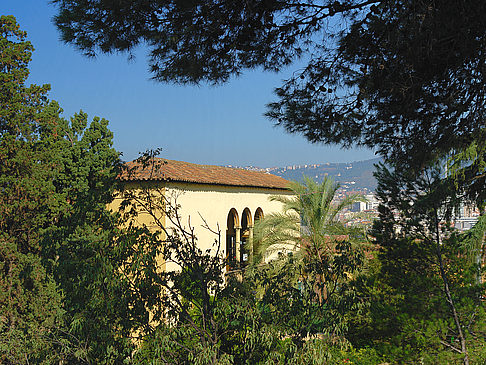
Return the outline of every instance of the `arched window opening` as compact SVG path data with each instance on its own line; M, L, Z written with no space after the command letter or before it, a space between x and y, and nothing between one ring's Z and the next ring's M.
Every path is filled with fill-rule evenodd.
M255 213L255 216L254 220L255 222L263 218L264 217L263 212L263 210L259 207L258 207Z
M227 220L226 241L226 249L227 271L232 270L237 268L237 246L239 243L240 239L239 235L240 231L238 213L233 207L228 214Z
M252 217L250 209L245 208L242 215L241 224L241 238L240 259L241 267L245 266L249 263L250 257L252 253L253 235L253 226Z

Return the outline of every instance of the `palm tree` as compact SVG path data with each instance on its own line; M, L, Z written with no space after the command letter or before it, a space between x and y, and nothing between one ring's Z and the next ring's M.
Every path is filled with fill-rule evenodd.
M336 203L336 193L340 186L330 178L325 177L322 183L318 183L304 175L304 183L293 181L289 186L295 195L291 197L277 195L269 198L273 201L277 201L283 203L283 212L270 214L255 224L255 241L254 248L256 259L261 259L275 252L282 251L286 252L291 251L297 253L302 250L318 253L320 249L327 248L324 246L329 246L331 241L343 239L345 235L349 235L350 230L338 217L343 210L358 201L364 201L363 197L357 194L348 196Z
M284 196L271 196L271 200L281 202L283 206L283 212L270 214L255 224L254 251L254 263L267 262L291 253L294 261L302 265L303 269L296 280L302 280L302 276L312 275L312 281L318 286L313 289L318 296L321 303L327 296L327 285L323 284L333 276L329 274L338 264L334 258L344 254L342 247L344 241L349 243L356 230L348 227L338 219L343 210L358 201L364 201L364 197L357 195L348 196L337 202L336 195L339 185L330 178L326 177L320 184L308 177L304 176L304 183L292 182L289 188L296 194L292 197Z

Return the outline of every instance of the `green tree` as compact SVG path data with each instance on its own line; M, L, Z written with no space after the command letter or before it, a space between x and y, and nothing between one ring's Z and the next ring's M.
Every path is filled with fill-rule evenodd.
M455 232L451 223L454 211L462 199L461 194L451 179L445 178L440 168L427 168L420 177L401 169L390 170L381 165L377 172L378 184L377 193L381 201L379 219L375 223L372 234L378 247L378 264L369 276L368 288L361 294L370 297L373 305L369 307L369 317L356 318L350 340L357 346L372 346L399 362L450 363L484 363L483 338L485 320L484 307L480 298L484 285L477 282L477 262L466 254L465 245L469 239L467 234L461 235Z
M336 242L333 237L358 232L345 226L344 222L339 215L355 202L364 200L358 195L349 195L338 201L336 194L340 186L327 176L320 184L304 175L304 183L291 182L290 187L295 196L289 197L276 195L269 199L282 203L284 210L280 213L273 213L256 222L255 229L255 236L257 259L261 259L262 254L269 253L283 249L292 250L310 257L317 257L323 253L332 251L331 244Z
M89 56L100 52L129 52L140 43L147 44L150 50L150 67L155 79L182 83L223 82L247 69L260 67L266 70L277 71L296 61L305 64L275 92L279 100L269 105L268 116L288 131L302 133L311 141L318 142L369 146L388 158L399 158L418 167L453 148L462 149L471 143L481 129L485 106L484 81L486 29L485 4L483 0L465 0L453 1L391 0L255 1L235 2L229 1L182 2L178 1L133 1L112 3L101 0L87 2L74 0L54 0L59 9L55 21L64 40L75 45Z
M338 216L347 207L361 198L355 195L346 197L339 202L335 201L339 185L327 178L321 183L317 183L306 176L303 184L294 181L290 187L296 196L292 197L275 196L270 199L283 202L283 212L271 214L255 224L255 267L249 270L248 276L257 283L257 290L260 294L262 302L272 307L275 313L275 321L280 321L286 332L301 347L305 337L319 333L324 333L335 340L346 333L347 317L351 311L358 311L363 302L353 296L353 278L361 267L363 260L361 243L367 241L364 230L345 226ZM262 266L258 264L266 257L268 264ZM275 256L276 251L280 256Z
M57 103L47 99L48 86L25 86L31 54L33 49L13 17L1 16L0 21L0 239L0 362L5 363L22 363L63 361L106 363L121 362L130 358L134 347L132 337L136 334L142 335L150 331L149 312L157 306L158 288L154 283L154 253L157 249L134 227L124 226L124 217L107 210L107 204L112 201L121 167L119 155L112 147L112 134L107 127L108 121L96 118L89 124L86 114L81 112L68 121L61 117L62 110Z
M475 140L482 127L477 121L484 119L485 96L483 91L485 59L481 51L486 41L484 17L477 15L486 11L484 2L479 0L465 0L449 2L384 0L375 3L357 14L349 14L350 21L343 27L338 27L330 48L326 45L317 51L303 71L285 82L276 92L279 100L269 106L268 116L291 132L303 133L311 141L340 144L347 146L355 144L369 146L385 157L418 169L455 149L461 150Z
M50 361L56 358L56 352L60 349L56 344L56 331L62 324L62 297L58 290L52 274L46 271L41 261L41 231L55 219L56 215L51 212L49 205L54 190L50 180L55 174L56 168L49 165L50 152L41 148L40 136L43 132L43 127L48 121L44 118L43 111L48 105L46 97L48 86L24 86L29 73L27 66L30 60L33 47L26 39L26 34L20 30L13 17L1 16L0 21L0 209L0 362L7 364Z
M69 330L67 336L78 350L74 357L80 357L86 361L99 363L118 361L129 357L133 347L130 338L131 333L143 325L140 316L148 323L148 310L139 312L142 307L133 296L136 289L127 279L125 264L135 256L142 255L144 246L137 253L123 241L130 239L133 246L136 241L117 226L123 224L119 216L107 210L107 205L112 201L117 184L116 177L121 170L118 152L112 148L112 134L107 127L108 121L96 118L89 124L85 113L80 112L69 121L56 117L56 133L60 136L53 143L45 143L44 148L49 149L55 156L52 162L57 166L57 174L52 177L53 195L58 201L50 207L57 212L57 219L42 232L42 256L46 262L46 266L53 275L64 297L63 303L66 325Z

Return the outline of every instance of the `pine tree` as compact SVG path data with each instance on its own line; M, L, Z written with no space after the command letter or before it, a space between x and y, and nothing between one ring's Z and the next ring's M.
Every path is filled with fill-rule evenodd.
M48 86L24 86L28 73L28 66L33 48L31 44L25 40L26 34L20 30L13 17L1 16L0 21L0 207L0 362L5 363L51 362L59 348L56 343L57 331L62 325L62 297L52 275L44 267L41 255L41 231L55 220L56 216L51 210L51 202L54 187L50 181L55 174L56 168L48 164L51 152L39 147L42 132L42 125L49 122L44 118L43 111L48 105L46 97Z
M62 110L57 103L47 99L48 86L24 85L29 74L28 65L33 49L13 17L1 16L0 22L0 288L0 362L5 363L21 363L63 361L106 363L120 362L130 359L135 344L131 338L136 333L143 335L150 330L149 311L158 305L156 300L160 291L155 284L154 252L158 249L134 227L126 227L122 216L106 208L113 199L121 166L119 154L113 147L113 134L108 128L108 121L96 117L89 124L86 113L80 112L67 121L62 116Z

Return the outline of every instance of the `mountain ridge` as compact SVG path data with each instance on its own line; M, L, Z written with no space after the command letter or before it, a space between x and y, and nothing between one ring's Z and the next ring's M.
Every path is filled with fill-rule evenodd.
M329 162L314 164L309 164L291 165L283 167L274 167L262 168L251 166L241 167L248 170L267 172L284 178L290 180L302 181L304 175L314 179L320 183L326 175L331 177L345 189L374 191L377 184L376 180L373 175L375 169L374 165L382 161L381 157L367 160L335 163Z

